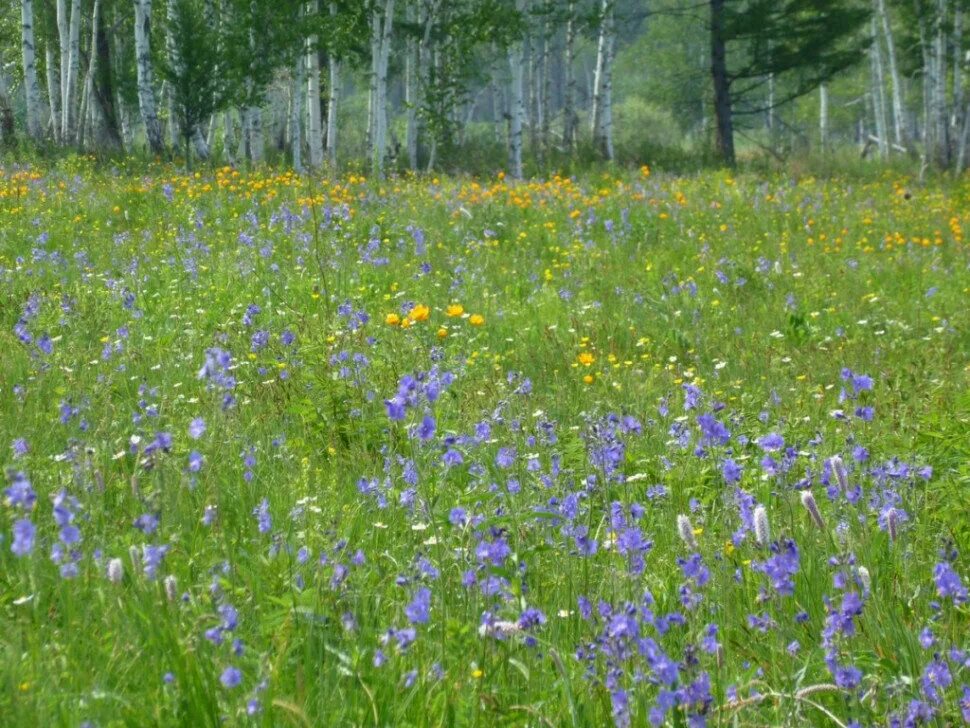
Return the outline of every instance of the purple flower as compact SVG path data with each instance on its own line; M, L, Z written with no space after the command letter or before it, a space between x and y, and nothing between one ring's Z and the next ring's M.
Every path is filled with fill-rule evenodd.
M17 459L26 455L29 451L28 442L23 438L17 438L12 441L11 447L14 459Z
M743 471L741 466L731 458L726 458L722 464L722 476L727 484L732 484L738 482L741 478Z
M236 687L242 683L242 674L240 670L233 666L228 666L222 673L220 677L221 684L226 688L231 689Z
M785 441L783 437L776 433L771 433L758 439L757 444L766 452L773 452L781 450L785 445Z
M190 422L188 429L188 433L192 439L199 439L204 433L206 429L205 421L201 418L195 418Z
M411 602L405 609L405 615L411 623L426 624L429 620L431 593L430 589L422 586L415 594Z
M255 509L254 507L253 514L257 518L258 531L261 533L268 533L272 527L272 521L270 513L268 500L265 497Z
M511 467L515 460L516 454L514 449L510 448L501 448L496 455L495 461L497 466L504 469Z
M850 666L836 666L834 673L835 684L839 687L845 689L854 689L860 685L862 677L862 672L857 667L849 665Z
M24 473L17 472L12 475L12 483L4 492L11 505L27 511L32 509L36 501L36 495L31 486L29 481Z
M13 541L11 545L11 550L16 556L21 557L30 554L34 548L36 529L34 525L29 519L24 518L16 521L13 525Z
M434 437L436 429L436 424L434 418L429 415L425 415L417 431L419 438L424 441L428 441Z
M937 564L934 568L933 576L938 596L942 598L951 598L954 604L960 604L965 603L968 599L968 593L967 589L963 584L959 574L954 570L949 562L944 561Z

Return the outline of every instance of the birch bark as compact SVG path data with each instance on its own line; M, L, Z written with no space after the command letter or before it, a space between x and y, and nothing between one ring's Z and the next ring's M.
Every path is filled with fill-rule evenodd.
M315 35L308 38L306 46L307 84L307 101L308 105L307 120L307 131L309 158L310 167L316 170L323 166L323 137L320 96L320 77L321 71L319 58L318 39ZM309 4L309 12L314 19L319 14L319 0L312 0Z
M165 151L161 126L158 119L154 96L150 41L151 0L134 0L135 8L135 26L134 30L138 97L140 111L145 127L150 150L153 155L162 155Z
M28 136L38 142L43 136L41 113L41 96L37 76L34 35L34 17L32 0L21 0L21 35L26 108L26 121Z

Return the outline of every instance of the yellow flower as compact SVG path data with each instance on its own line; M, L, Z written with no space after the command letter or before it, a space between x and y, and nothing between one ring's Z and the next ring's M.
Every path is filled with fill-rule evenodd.
M418 322L427 320L430 314L430 308L423 304L418 304L413 307L407 317L414 322Z
M590 374L586 374L583 378L583 382L587 384L592 384L594 381L594 377Z
M585 366L590 366L595 362L595 357L592 353L587 351L583 351L578 355L577 360Z
M450 317L457 317L461 316L464 312L464 307L460 304L454 303L447 306L446 311L446 315Z
M400 316L396 313L391 312L387 314L385 318L385 322L387 325L394 326L400 324L401 320Z
M475 326L479 326L484 325L485 321L484 317L480 314L472 314L468 320L471 325Z
M443 338L447 337L448 333L447 329L443 327L439 327L438 331L437 329L437 334L438 338Z

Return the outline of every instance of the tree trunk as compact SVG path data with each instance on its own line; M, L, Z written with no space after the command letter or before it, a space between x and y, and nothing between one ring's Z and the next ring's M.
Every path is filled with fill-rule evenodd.
M83 116L79 116L79 127L77 131L77 144L83 147L86 138L93 138L97 127L101 126L101 116L94 100L94 80L97 67L98 55L96 51L97 47L97 34L100 21L101 0L94 0L91 27L91 40L89 50L88 67L85 74L82 98L86 100L82 107L88 112Z
M735 153L733 135L732 107L730 93L730 80L728 75L724 34L724 0L710 0L711 62L711 69L714 94L714 107L717 131L717 149L724 162L731 166L735 165Z
M51 41L48 38L45 49L45 60L47 91L50 113L50 125L51 133L55 143L60 144L60 94L59 75L55 60L55 56Z
M571 155L576 139L578 120L575 106L577 83L574 71L575 57L575 44L577 32L576 0L569 0L564 53L564 82L563 115L563 147L566 154Z
M954 134L960 134L963 128L964 98L964 59L962 41L964 25L964 14L962 5L956 4L954 10L953 32L951 37L952 51L952 70L951 123Z
M405 78L406 134L406 151L409 169L413 171L417 170L418 164L418 109L420 102L419 97L421 80L420 49L419 41L413 35L409 35L407 40ZM408 23L415 23L417 19L413 3L407 5L406 12L406 19Z
M539 101L540 113L540 148L543 153L543 159L550 146L552 108L551 104L552 90L552 75L550 66L552 34L548 21L543 21L543 37L540 66L541 70L541 84Z
M372 119L372 174L378 178L383 178L387 144L388 123L387 118L387 78L395 0L383 0L383 8L378 4L373 5L371 18L372 32L371 42L372 52L372 93L371 97Z
M302 128L303 112L305 107L304 98L306 81L305 74L305 54L298 53L294 63L294 75L292 85L292 99L290 119L290 140L292 163L294 169L298 174L304 171L302 157L303 137Z
M60 82L58 90L59 95L58 112L56 121L57 127L55 138L65 144L63 110L67 101L69 66L69 17L67 9L67 0L56 0L56 22L58 34L59 54L59 78Z
M67 75L61 111L62 115L62 137L68 144L76 139L79 114L78 103L78 87L80 63L80 25L81 19L80 0L72 0L68 37Z
M894 39L885 0L876 0L875 12L882 28L882 32L886 45L888 67L890 78L894 139L897 145L905 146L908 142L908 130L903 106L902 85L898 68Z
M9 92L10 86L10 80L6 70L3 49L0 47L0 144L8 145L13 142L15 133L13 107Z
M308 39L306 46L307 82L307 99L308 103L307 128L309 159L310 168L317 170L323 166L323 139L321 109L320 60L318 46L318 38L314 35ZM311 0L309 10L312 18L316 18L319 13L319 0Z
M939 165L944 168L949 167L950 157L949 130L946 91L947 74L945 25L947 6L947 0L937 0L937 12L935 34L933 46L934 66L933 110L936 141L935 156Z
M124 145L122 135L119 129L118 115L114 101L115 97L112 73L111 47L103 13L98 13L92 22L92 54L97 56L96 68L93 78L93 97L96 101L99 112L101 138L99 143L114 151L123 150ZM96 9L100 4L100 0L96 0Z
M612 129L612 59L615 40L614 19L614 0L602 0L601 15L594 82L593 110L591 127L594 145L605 160L613 160Z
M523 42L520 38L509 47L508 56L511 75L509 91L509 129L508 133L509 173L513 178L520 179L523 175L522 145L524 110L524 71L523 67L524 53ZM517 10L522 14L525 10L525 0L516 0Z
M135 0L135 50L139 107L145 127L150 150L153 155L160 156L165 152L161 126L158 119L153 89L150 38L151 0Z
M878 138L877 142L880 158L885 159L889 156L889 141L887 131L885 95L885 88L880 40L877 31L875 18L873 17L871 27L872 43L869 48L870 62L870 78L871 82L870 89L876 134Z
M22 48L26 109L26 121L28 136L35 141L39 141L43 135L41 107L41 96L37 76L34 36L34 17L32 0L22 0L21 5L22 29Z
M233 110L228 110L223 113L222 117L223 121L222 125L223 135L223 152L229 165L235 166L237 157L236 152L235 124L233 117Z
M819 103L820 107L819 116L819 137L820 147L823 152L827 151L828 147L829 127L829 97L827 84L824 83L819 86Z
M964 109L963 118L963 124L955 165L955 172L958 174L962 173L966 166L968 141L970 143L970 107Z
M327 111L327 122L326 149L327 157L332 168L336 168L337 160L338 127L337 125L340 94L340 61L332 55L328 59L329 81L329 87Z

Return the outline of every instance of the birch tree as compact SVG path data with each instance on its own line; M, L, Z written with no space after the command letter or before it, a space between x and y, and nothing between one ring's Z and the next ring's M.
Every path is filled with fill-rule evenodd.
M150 39L152 0L134 0L135 13L134 26L136 64L137 72L137 87L139 107L151 153L157 156L163 155L165 150L160 122L157 115L153 85L153 76Z
M388 125L387 116L387 80L388 66L391 48L391 36L393 25L395 0L374 0L371 9L371 71L372 77L371 88L372 132L371 141L372 171L375 177L383 177L386 158Z
M61 143L60 132L61 115L60 110L61 89L59 79L59 67L55 60L54 48L49 38L45 44L45 64L47 87L48 104L50 112L50 129L55 143Z
M872 41L869 49L870 65L870 94L875 126L876 142L879 152L880 158L884 159L888 157L889 151L889 142L887 132L884 76L880 41L876 25L877 21L873 18L871 27Z
M523 125L525 112L524 103L524 39L520 37L510 44L507 55L510 68L510 81L508 94L509 104L508 145L508 164L510 176L517 179L523 178ZM516 10L520 16L524 16L526 8L526 0L516 0Z
M81 12L80 0L72 0L70 18L67 37L66 82L63 86L62 109L62 138L69 143L76 140L78 116L78 85L80 69L80 34Z
M323 166L323 132L321 124L321 72L319 56L319 37L316 33L307 38L305 56L307 79L307 136L310 167L316 170ZM308 14L312 22L316 21L319 15L319 0L312 0L308 5Z
M33 0L21 0L21 38L26 110L26 122L28 137L39 142L43 135L41 97L37 74L35 52Z
M593 105L591 123L591 129L594 145L605 160L613 160L612 113L612 70L615 40L614 16L615 8L615 0L602 0L600 15L594 83Z
M6 67L3 49L4 48L0 47L0 144L9 144L13 142L15 133L13 106L10 94L10 78Z
M291 160L294 170L300 174L305 170L302 161L303 137L302 121L305 106L306 82L306 57L302 46L295 55L293 66L293 76L291 86L291 111L289 121L289 132L291 152Z
M874 10L886 45L886 56L890 80L893 127L895 144L903 146L908 143L909 134L903 106L903 91L897 59L896 46L889 15L885 0L875 0L875 6Z
M574 70L575 60L575 48L578 20L576 10L576 0L568 0L565 32L563 68L563 132L562 139L564 151L567 155L572 153L578 126L578 116L576 110L576 99L577 83Z

